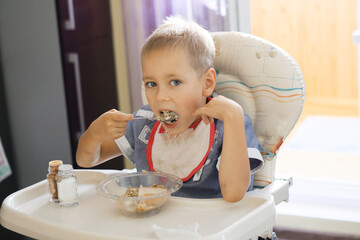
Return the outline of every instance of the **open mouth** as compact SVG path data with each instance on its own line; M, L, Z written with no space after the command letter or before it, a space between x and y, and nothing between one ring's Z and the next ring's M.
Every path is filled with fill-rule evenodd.
M168 124L172 124L176 122L178 118L178 116L175 112L171 111L160 111L160 116L157 117L157 120L164 123Z

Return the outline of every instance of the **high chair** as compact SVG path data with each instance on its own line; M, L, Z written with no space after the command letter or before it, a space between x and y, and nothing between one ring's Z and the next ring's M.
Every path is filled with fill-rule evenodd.
M275 179L275 170L276 156L284 140L289 134L300 117L303 108L305 96L304 79L300 68L293 58L281 48L270 42L252 35L238 32L216 32L212 34L216 48L215 68L217 72L217 84L215 90L217 94L223 95L238 102L251 119L253 124L256 135L262 146L262 153L265 163L263 168L255 174L254 186L259 192L272 194L275 206L283 201L288 201L288 189L292 183L292 179ZM271 238L271 229L262 238Z
M302 112L305 98L305 88L303 75L299 66L289 54L274 43L253 35L239 32L213 32L212 36L216 47L215 68L217 75L216 94L225 96L239 103L251 119L257 137L262 147L261 151L264 161L264 167L254 175L254 189L261 194L268 194L272 196L272 201L276 205L289 199L289 188L292 184L292 177L280 178L275 178L276 156L282 144L297 122ZM268 230L261 237L265 239L272 239L272 229ZM142 93L143 102L147 104L144 87Z
M215 66L217 73L216 93L230 98L239 103L251 119L257 136L262 146L261 150L265 163L263 168L255 174L255 190L247 193L241 201L230 203L220 199L195 199L172 197L159 214L146 218L130 219L118 213L115 206L96 192L96 186L106 177L116 174L134 171L132 170L78 170L76 174L78 178L79 205L74 208L62 208L56 204L49 202L48 181L44 180L10 195L3 202L0 213L0 224L11 230L36 239L90 239L94 240L133 239L157 239L155 233L171 233L178 239L238 239L242 240L257 239L259 235L264 239L273 239L272 228L276 223L276 205L288 199L292 178L275 179L275 166L276 156L282 143L297 122L303 108L305 92L303 75L297 63L283 50L269 41L248 34L236 32L214 32L213 36L217 51L216 52ZM147 99L142 91L143 100ZM190 223L190 229L185 225Z

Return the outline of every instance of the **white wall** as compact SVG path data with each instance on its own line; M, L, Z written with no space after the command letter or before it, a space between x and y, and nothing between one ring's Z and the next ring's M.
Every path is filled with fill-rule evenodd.
M46 178L48 162L53 159L61 159L68 163L71 162L70 140L68 130L67 118L60 52L55 4L55 0L0 0L0 37L1 63L3 68L7 105L9 113L10 130L13 142L14 157L18 167L18 179L20 187L24 187Z

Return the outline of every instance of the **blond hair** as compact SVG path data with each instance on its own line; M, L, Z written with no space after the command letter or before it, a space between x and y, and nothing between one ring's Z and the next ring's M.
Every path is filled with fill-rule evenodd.
M185 20L179 16L171 16L166 18L162 24L148 37L141 51L141 58L143 58L145 54L153 50L157 50L167 48L172 49L177 48L181 48L187 51L189 61L193 68L201 75L208 69L214 66L215 48L213 40L209 32L195 22Z

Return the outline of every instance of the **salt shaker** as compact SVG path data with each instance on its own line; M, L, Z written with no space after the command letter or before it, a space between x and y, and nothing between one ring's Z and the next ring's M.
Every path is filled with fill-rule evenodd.
M58 194L61 207L62 206L74 206L78 205L77 183L77 179L74 173L72 165L68 164L64 164L59 167L59 169L57 181Z
M51 195L50 202L59 202L58 195L57 185L56 180L58 173L58 167L64 163L60 160L54 160L49 162L48 174L47 175L49 186L49 191Z

